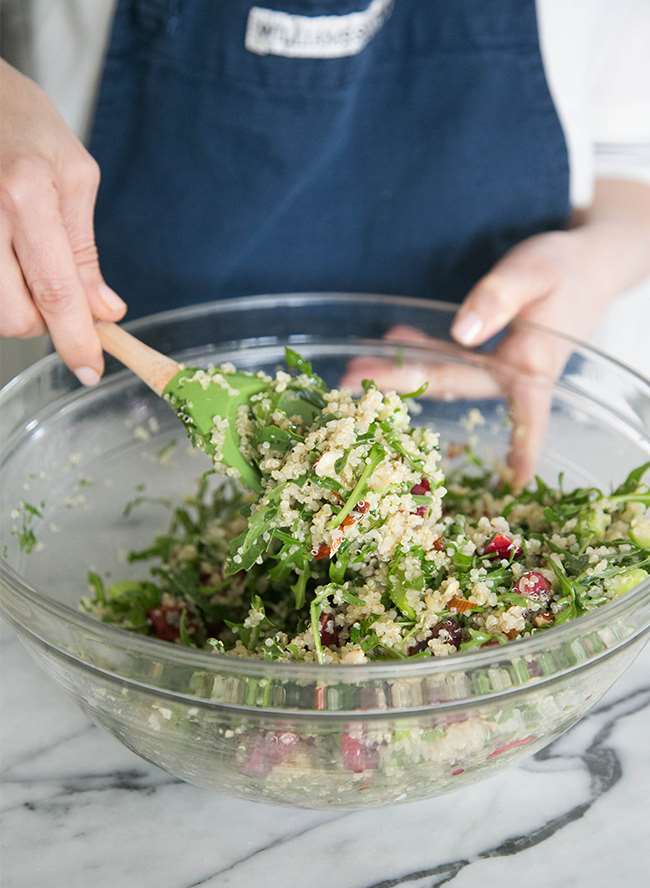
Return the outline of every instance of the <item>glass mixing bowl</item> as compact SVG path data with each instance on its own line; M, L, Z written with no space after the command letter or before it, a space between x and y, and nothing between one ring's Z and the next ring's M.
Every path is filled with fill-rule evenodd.
M124 550L144 545L165 525L166 515L156 502L144 503L125 518L123 504L138 494L179 498L190 492L207 459L189 449L180 425L167 406L133 376L109 361L106 379L93 390L82 390L56 357L51 355L12 381L0 394L0 507L3 517L0 544L0 605L38 663L70 692L89 715L135 752L185 780L253 799L313 807L371 806L432 796L487 776L548 744L589 710L631 662L645 642L650 621L650 581L591 614L522 641L447 658L343 666L252 661L202 652L117 630L77 611L88 566L117 578L141 575L147 568L124 563ZM552 349L563 345L573 353L558 382L525 378L501 359L495 342L478 355L452 345L448 334L454 306L405 298L352 295L305 294L231 300L163 314L132 324L131 331L153 346L189 364L230 361L243 368L271 370L281 362L285 343L299 349L333 385L354 357L378 357L438 381L438 398L422 400L418 421L430 423L441 431L443 446L467 439L467 410L478 405L484 417L477 448L490 460L504 457L510 435L502 391L532 387L553 400L548 432L539 461L539 473L553 482L563 470L566 484L610 485L649 457L650 386L646 380L590 348L542 330L536 336ZM39 546L30 554L21 551L15 531L20 529L22 500L38 505L44 517L31 517ZM418 328L437 339L428 347L384 341L383 335L398 324Z

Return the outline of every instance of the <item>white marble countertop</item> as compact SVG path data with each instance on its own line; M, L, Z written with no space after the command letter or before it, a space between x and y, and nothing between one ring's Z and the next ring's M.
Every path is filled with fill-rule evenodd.
M0 887L5 888L239 888L309 886L313 888L432 888L443 885L466 888L515 886L529 888L641 888L647 884L650 855L647 802L650 795L650 645L596 709L581 724L521 766L462 791L437 799L367 812L316 812L265 806L210 793L185 785L135 756L90 722L53 682L35 666L7 626L0 624Z

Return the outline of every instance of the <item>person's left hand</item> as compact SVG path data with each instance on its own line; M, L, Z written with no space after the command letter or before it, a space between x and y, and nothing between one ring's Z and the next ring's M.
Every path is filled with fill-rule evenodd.
M516 246L475 285L459 309L452 327L452 336L464 346L477 346L487 341L514 320L522 319L582 339L590 337L609 301L608 291L596 277L594 258L589 238L582 228L564 232L551 232L535 236ZM357 386L363 378L373 378L381 388L414 389L424 380L430 380L428 396L435 397L448 392L456 396L489 397L497 395L500 386L510 399L513 433L509 462L515 487L521 487L530 480L546 429L552 392L551 382L560 374L571 351L571 343L525 325L514 324L494 352L493 365L494 384L491 392L487 374L454 364L398 368L391 362L361 357L352 362L341 384L351 387ZM387 339L421 345L435 342L420 331L402 327L391 330ZM510 374L504 371L509 366L520 372Z
M606 282L597 278L599 263L593 260L597 242L591 240L589 227L553 232L532 237L512 249L469 293L458 313L452 328L452 334L462 345L479 346L516 319L534 323L568 336L583 340L590 339L611 299L611 291ZM512 442L509 458L515 488L524 486L532 476L547 427L552 391L550 383L560 375L572 350L571 342L525 325L515 325L496 349L496 357L499 362L522 371L522 375L513 374L505 384L509 396L513 423Z

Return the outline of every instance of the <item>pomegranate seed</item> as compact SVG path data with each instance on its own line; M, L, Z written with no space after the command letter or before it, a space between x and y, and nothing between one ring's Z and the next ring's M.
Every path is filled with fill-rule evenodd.
M320 618L320 635L321 643L328 647L337 647L339 639L337 626L334 621L334 614L321 613Z
M350 736L349 734L345 733L341 735L341 750L344 767L348 770L358 773L371 769L376 769L378 762L378 755L376 749L368 747L359 740Z
M147 616L156 638L166 641L174 641L178 639L180 635L180 615L183 608L179 605L164 605L148 611Z
M444 551L446 544L444 538L440 535L433 543L433 549L437 551Z
M312 553L316 561L317 560L322 560L329 557L331 551L329 546L325 543L321 543L317 549Z
M546 603L551 599L552 586L551 582L541 573L533 570L525 573L520 577L515 587L515 591L522 596L541 602Z
M410 492L414 495L424 495L430 492L431 488L430 483L426 478L422 478L419 482L412 487Z
M417 514L415 515L425 518L428 512L428 508L426 506L422 505L423 506L419 506L413 514Z
M339 526L345 528L353 525L357 521L353 515L349 514L344 518Z
M370 503L367 501L360 501L356 506L356 511L361 514L365 514L369 511L370 507Z
M464 773L464 768L460 767L456 768L451 771L451 776L458 776Z
M486 545L483 550L483 555L495 553L501 559L508 559L511 557L518 558L522 553L522 549L507 536L503 534L496 534Z

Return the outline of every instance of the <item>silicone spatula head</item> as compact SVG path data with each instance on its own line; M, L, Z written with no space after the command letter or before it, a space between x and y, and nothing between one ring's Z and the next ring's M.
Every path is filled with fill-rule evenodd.
M264 390L269 382L249 373L226 372L210 369L184 368L175 361L145 344L117 325L105 322L97 322L96 329L104 350L115 357L128 367L155 392L168 400L184 423L193 443L211 455L215 454L214 431L218 428L220 461L238 471L242 483L255 492L261 492L259 472L242 456L236 426L237 411L255 394ZM215 426L215 420L226 420Z
M214 454L213 434L215 430L215 419L224 419L227 423L219 423L220 439L222 434L221 460L224 464L237 470L243 485L258 493L261 489L259 473L243 456L239 447L239 437L236 430L236 421L239 408L248 403L249 399L266 388L268 383L254 375L243 373L213 374L193 368L184 368L177 373L164 388L163 394L174 408L185 425L192 442L210 455Z

